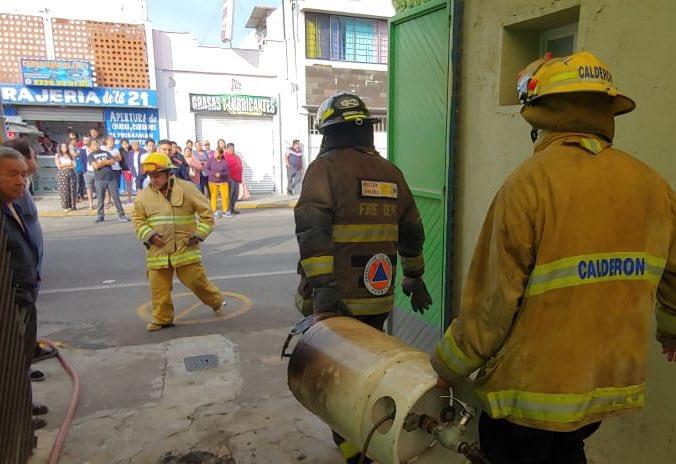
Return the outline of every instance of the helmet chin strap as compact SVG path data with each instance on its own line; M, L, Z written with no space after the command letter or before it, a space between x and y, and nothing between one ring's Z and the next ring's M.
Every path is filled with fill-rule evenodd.
M538 138L538 131L540 131L536 128L532 128L530 134L531 139L534 144Z

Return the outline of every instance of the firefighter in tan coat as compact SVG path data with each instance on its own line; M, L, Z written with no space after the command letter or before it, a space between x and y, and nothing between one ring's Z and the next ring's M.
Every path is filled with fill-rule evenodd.
M484 410L479 426L481 447L493 463L586 463L583 440L598 428L603 418L624 411L637 410L644 405L646 362L652 315L657 311L657 338L670 361L676 352L676 197L667 182L642 162L613 147L614 117L634 110L635 103L618 92L608 67L591 53L583 52L565 58L538 60L521 73L519 85L523 117L533 126L534 155L509 176L496 195L485 220L463 292L460 314L452 323L433 356L433 366L452 387L477 370L474 386Z
M214 225L213 216L207 200L191 182L180 180L170 173L172 165L169 159L161 153L152 153L142 163L143 172L150 177L150 187L139 192L134 204L132 220L138 238L147 248L147 268L152 300L152 320L147 327L147 331L155 331L173 325L174 311L171 295L174 272L185 286L195 293L200 300L215 311L219 311L224 304L224 298L220 290L207 279L206 272L202 264L199 244L212 232Z
M342 92L330 98L318 109L317 128L323 135L321 150L316 160L310 164L303 182L302 192L295 210L296 232L300 253L299 273L301 280L297 296L297 307L305 315L320 312L338 313L351 316L380 330L394 304L394 284L398 260L404 276L402 286L405 293L410 296L413 309L422 313L431 305L431 298L423 281L424 265L423 255L424 231L420 216L409 188L400 170L378 154L374 147L372 119L361 98ZM360 450L334 433L334 438L347 462L357 463Z

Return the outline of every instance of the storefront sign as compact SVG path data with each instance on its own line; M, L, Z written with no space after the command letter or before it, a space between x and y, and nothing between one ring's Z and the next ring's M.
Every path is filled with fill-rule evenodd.
M21 68L24 84L31 86L68 87L89 88L94 87L94 80L91 63L86 61L63 61L39 59L21 59Z
M0 84L0 91L4 105L43 105L66 106L111 107L152 108L157 108L157 96L155 90L121 89L117 88L97 87L89 89L47 88L28 87L23 85L11 84Z
M271 97L259 96L252 96L232 94L212 95L194 94L190 94L190 106L192 112L225 112L233 115L270 116L275 115L277 111L277 103L275 99Z
M130 143L135 140L140 142L140 146L144 146L147 139L151 138L157 141L159 137L158 111L154 109L106 109L104 112L104 122L106 134L114 136L118 144L121 138L128 139Z

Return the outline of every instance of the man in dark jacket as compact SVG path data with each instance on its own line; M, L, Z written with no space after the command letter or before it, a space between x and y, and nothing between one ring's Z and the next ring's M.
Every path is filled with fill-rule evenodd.
M11 285L15 293L14 302L24 326L25 373L28 377L35 350L37 333L36 308L37 289L39 280L38 263L38 251L30 236L28 227L22 215L21 209L15 202L24 196L26 191L28 167L21 153L9 147L0 147L0 211L3 217L3 233L7 239L7 248L10 254L10 268L12 272L12 278ZM46 407L35 405L34 413L46 414ZM37 428L44 427L47 423L43 420L36 420L33 425Z

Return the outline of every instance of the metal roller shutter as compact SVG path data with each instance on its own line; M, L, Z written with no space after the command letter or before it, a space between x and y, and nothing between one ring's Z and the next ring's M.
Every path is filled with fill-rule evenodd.
M251 193L264 194L275 192L274 146L272 118L252 118L234 117L219 113L197 114L196 116L196 131L197 141L209 140L213 150L217 145L217 140L223 138L226 142L231 142L235 144L237 152L242 159L244 166L244 179Z
M103 122L103 110L95 108L65 107L29 106L22 106L17 108L19 115L26 121L70 121L93 122Z

